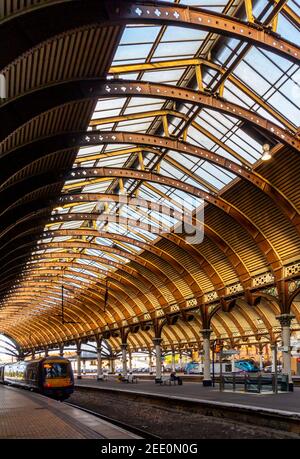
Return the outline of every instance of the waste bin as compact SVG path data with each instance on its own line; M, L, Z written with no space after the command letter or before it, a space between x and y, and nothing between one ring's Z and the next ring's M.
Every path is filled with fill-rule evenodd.
M278 385L280 389L280 391L284 392L288 392L289 391L288 376L288 375L283 374L279 376L281 377L280 378L278 382L279 383Z

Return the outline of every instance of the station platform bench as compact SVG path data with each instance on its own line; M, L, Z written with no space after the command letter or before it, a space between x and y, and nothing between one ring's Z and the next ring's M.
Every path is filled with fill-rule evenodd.
M99 381L108 381L109 379L109 375L105 373L104 373L100 375L98 375L96 379Z
M161 378L157 379L155 379L155 383L157 384L164 385L182 385L182 380L180 377L180 383L178 379L179 378L174 379L172 378L168 375L169 376L162 376Z
M125 376L120 377L122 378L120 380L118 376L117 379L117 380L121 381L119 382L130 383L137 383L138 381L138 377L135 375L129 374Z
M236 390L241 389L247 392L260 393L264 391L270 391L275 392L277 385L277 390L281 392L289 392L288 376L282 374L277 377L277 381L274 375L251 375L247 374L243 375L235 374L229 375L221 375L221 381L219 376L219 383L221 383L221 389L224 390L229 389Z

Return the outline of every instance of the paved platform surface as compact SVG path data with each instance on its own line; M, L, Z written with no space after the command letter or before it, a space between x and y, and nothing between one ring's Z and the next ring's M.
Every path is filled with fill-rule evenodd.
M94 416L72 407L38 394L32 393L25 390L0 385L0 439L7 439L135 439L139 437Z
M247 393L249 394L226 392L221 392L217 388L204 388L200 382L184 382L182 386L174 385L164 385L160 386L152 381L139 380L137 384L125 383L118 382L114 376L110 376L108 381L99 382L94 379L85 378L75 381L76 385L105 388L145 393L179 397L183 399L193 399L230 404L268 409L287 413L298 413L300 416L300 388L295 387L293 392L274 394L259 394Z

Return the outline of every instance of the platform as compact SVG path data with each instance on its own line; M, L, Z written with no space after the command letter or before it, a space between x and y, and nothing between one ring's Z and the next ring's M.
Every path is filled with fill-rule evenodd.
M92 415L55 400L50 399L39 394L29 392L24 390L0 385L0 438L3 439L107 439L138 439L139 437L123 429L113 425Z
M257 394L253 393L229 392L220 392L217 383L215 388L211 387L203 387L201 382L184 382L182 386L174 385L171 386L154 384L154 381L144 380L139 380L137 384L122 383L118 382L114 376L110 376L109 380L105 382L99 382L94 379L84 378L75 382L75 385L117 389L115 390L130 391L146 394L163 395L182 399L202 401L215 403L215 402L232 405L233 404L251 408L272 410L284 414L299 414L299 423L300 421L300 388L294 388L294 392L280 393L276 394L270 393L265 393Z

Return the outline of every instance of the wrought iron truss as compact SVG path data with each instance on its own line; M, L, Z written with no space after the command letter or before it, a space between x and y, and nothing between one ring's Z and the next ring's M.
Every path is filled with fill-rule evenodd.
M118 330L138 324L141 332L127 335L133 348L151 344L151 333L142 327L149 324L155 329L157 320L165 325L164 340L170 346L182 343L200 343L197 330L211 326L216 336L228 339L273 339L276 334L275 315L291 307L299 323L297 294L290 301L288 265L298 263L300 224L296 184L290 171L280 181L276 167L297 172L300 147L297 101L300 50L298 46L299 18L292 4L279 0L262 7L259 2L230 0L213 9L208 0L206 9L186 6L182 2L108 1L69 1L29 2L25 11L9 0L5 0L7 11L0 22L0 37L12 43L2 54L0 64L8 83L8 98L0 104L0 169L0 226L1 290L0 329L12 336L25 348L72 341L113 331L111 344L118 348ZM175 230L185 218L204 232L203 244L190 245L184 232ZM270 144L273 160L264 166L260 161L262 144ZM278 72L277 81L255 69L256 65L268 72L268 65ZM276 289L271 299L261 293L267 285ZM87 53L102 64L97 69L92 59L83 66ZM61 313L61 284L67 289ZM180 317L171 328L170 316ZM260 275L266 276L266 283L255 280ZM261 216L264 211L274 230ZM30 42L23 38L30 27ZM187 321L188 312L193 313L194 321ZM263 301L254 303L259 291ZM205 217L202 222L199 209L204 209Z

